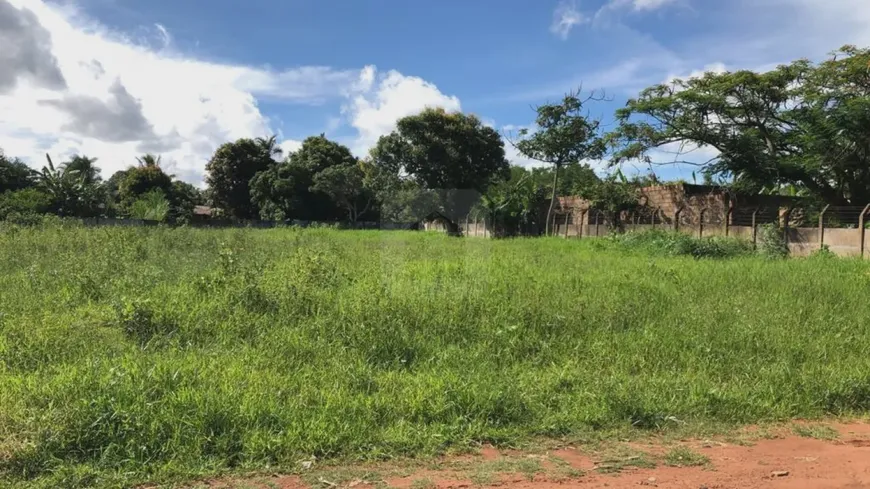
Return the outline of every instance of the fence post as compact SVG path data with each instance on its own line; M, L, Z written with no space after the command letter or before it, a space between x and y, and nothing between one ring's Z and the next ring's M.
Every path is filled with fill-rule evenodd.
M707 208L703 208L700 210L699 217L698 227L699 231L699 238L703 238L704 224L704 218L708 210Z
M682 213L684 209L684 206L680 205L676 210L674 216L674 221L673 225L674 227L674 231L679 231L680 227L680 218Z
M831 204L829 204L824 207L819 216L819 249L822 249L824 245L824 235L825 231L824 222L824 215L828 210Z
M600 237L600 211L596 209L595 224L595 235L596 237Z
M789 226L790 216L793 209L792 207L787 207L785 211L782 215L783 223L783 232L784 236L783 236L786 247L788 247L789 241Z
M471 233L469 225L469 217L467 214L465 221L465 235L470 237Z
M758 208L753 210L751 223L752 229L752 241L754 247L757 243L757 214L759 210Z
M584 225L586 214L587 216L588 209L585 209L581 210L580 220L578 230L578 236L577 234L578 239L581 239L583 235L583 223Z
M732 201L729 205L725 218L725 235L726 237L730 236L730 232L731 220L733 216L734 209Z
M870 203L863 209L859 218L860 244L860 256L863 260L864 257L865 243L865 217L868 211L870 211Z
M484 217L483 222L483 237L486 238L487 238L487 234L488 226L487 219L488 218Z

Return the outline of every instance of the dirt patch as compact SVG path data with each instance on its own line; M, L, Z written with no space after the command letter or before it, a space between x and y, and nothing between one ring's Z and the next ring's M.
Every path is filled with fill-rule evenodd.
M560 487L606 488L611 489L645 487L707 489L743 488L846 489L870 488L870 424L818 424L798 423L775 431L747 432L739 438L730 437L719 440L685 440L677 442L613 443L589 449L569 446L543 453L528 454L485 447L478 456L440 459L426 466L420 464L342 468L345 477L335 477L334 467L321 472L316 468L300 477L290 476L207 482L197 487L229 489L258 488L281 489L397 488L402 489L453 489L483 487L497 487L523 489L549 489Z

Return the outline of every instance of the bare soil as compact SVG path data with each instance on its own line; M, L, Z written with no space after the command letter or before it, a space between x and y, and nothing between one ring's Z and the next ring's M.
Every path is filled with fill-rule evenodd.
M641 443L608 443L594 448L569 446L535 453L497 450L488 446L472 456L448 457L428 463L413 461L403 464L357 466L353 467L317 466L301 471L301 475L258 477L204 482L194 487L220 489L329 489L352 488L445 489L487 487L518 489L547 489L568 487L617 489L645 487L707 489L744 488L787 488L791 489L870 488L870 423L850 424L796 424L773 431L761 430L744 432L739 436L713 440L649 441Z

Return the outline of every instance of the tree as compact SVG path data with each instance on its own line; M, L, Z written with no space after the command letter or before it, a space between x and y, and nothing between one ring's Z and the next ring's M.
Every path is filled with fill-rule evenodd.
M129 210L130 206L144 195L154 190L158 190L162 192L164 196L170 195L172 188L172 176L165 173L159 165L159 157L155 160L146 160L143 162L144 157L140 161L140 165L135 167L128 168L124 173L118 191L118 199L122 209Z
M213 204L224 211L226 215L238 219L252 219L258 217L259 212L257 206L253 204L250 189L250 183L256 174L267 169L276 164L270 155L267 155L263 147L252 139L240 139L234 142L224 144L218 148L206 166L206 179Z
M278 145L276 136L273 135L268 138L259 137L255 138L255 142L260 148L264 154L271 158L282 155L283 151Z
M475 116L429 108L416 115L403 118L397 122L397 129L389 135L381 137L371 152L372 163L382 172L396 176L401 180L409 179L415 182L423 189L431 191L438 197L437 208L432 211L444 221L450 234L458 235L460 231L456 221L467 214L483 192L493 183L508 176L509 166L505 156L502 139L496 131L486 126Z
M354 164L345 164L328 167L314 175L311 190L328 195L334 202L347 211L349 220L354 223L369 210L374 199L374 194L364 187L364 173L358 162Z
M161 156L148 153L140 157L137 157L136 159L140 167L144 167L149 168L155 167L159 168L161 164Z
M0 220L5 220L16 215L21 216L35 216L45 214L52 211L52 198L45 192L39 188L31 187L7 191L0 194Z
M48 165L43 167L41 171L35 173L37 187L50 197L52 212L61 216L82 217L90 217L100 214L100 206L105 201L102 187L93 181L89 181L87 175L79 174L78 170L71 170L65 171L54 166L50 156L46 155Z
M102 179L100 175L101 170L95 165L97 158L92 158L81 155L74 155L69 161L62 164L61 168L63 172L74 172L88 184L93 184L100 183Z
M319 186L314 185L318 174L336 167L351 167L359 164L347 147L332 141L322 135L305 138L299 150L288 156L284 162L270 166L267 170L258 173L250 182L250 189L252 204L259 209L259 214L262 219L281 220L292 218L306 220L334 220L339 218L339 204L347 211L346 205L334 201L331 195L322 191L328 189L338 192L333 196L339 196L339 188L331 184L338 184L337 178L341 172L331 172L322 178Z
M560 103L543 105L536 108L536 122L537 130L533 133L526 129L519 131L520 139L513 143L519 152L525 157L553 165L553 177L550 204L546 219L546 234L549 235L552 217L558 194L558 183L561 169L565 165L603 157L605 150L604 140L599 135L600 121L589 119L585 111L585 106L589 101L602 100L594 92L584 99L580 99L579 90L566 95Z
M793 185L830 204L843 205L864 205L870 201L870 94L870 50L845 46L819 65L800 60L763 73L744 71L728 73L708 73L701 77L677 80L648 88L616 113L619 127L607 137L616 150L613 164L635 159L654 163L649 154L652 149L667 150L677 154L673 161L684 161L685 154L701 148L713 154L705 161L688 161L706 173L731 182L739 190L755 192Z
M0 193L28 188L34 185L34 181L32 177L33 172L24 162L16 158L8 158L0 150Z
M170 207L166 217L170 222L187 222L193 217L193 213L195 206L204 204L205 200L202 191L190 184L179 180L172 181L170 192L167 197L168 201Z

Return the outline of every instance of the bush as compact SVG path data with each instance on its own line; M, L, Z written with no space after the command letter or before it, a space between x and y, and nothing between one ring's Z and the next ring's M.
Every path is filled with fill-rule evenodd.
M716 236L697 238L682 233L660 230L640 232L632 232L610 235L607 239L623 247L643 250L648 252L673 256L691 256L697 258L724 258L748 255L752 253L752 245L746 241L735 238Z
M20 218L22 216L38 216L50 212L52 203L50 196L44 192L35 188L28 188L23 190L9 191L0 194L0 220L8 220L12 217Z
M789 254L789 250L785 238L783 229L773 223L760 225L757 236L757 247L759 254L767 258L774 259L786 258Z

